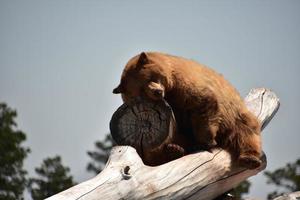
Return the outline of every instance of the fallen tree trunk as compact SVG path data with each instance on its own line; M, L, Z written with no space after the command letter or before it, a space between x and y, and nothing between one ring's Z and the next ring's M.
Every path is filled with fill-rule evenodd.
M117 146L112 149L109 159L103 171L95 177L49 198L47 200L79 200L128 199L212 199L220 195L234 187L247 178L256 174L266 167L266 160L265 156L261 157L263 162L261 166L253 170L249 170L236 166L229 153L221 149L215 149L211 152L204 151L188 155L181 158L156 167L145 166L135 149L129 146ZM279 107L279 101L275 94L269 90L262 88L252 90L245 99L248 108L260 119L262 125L262 129L269 123Z

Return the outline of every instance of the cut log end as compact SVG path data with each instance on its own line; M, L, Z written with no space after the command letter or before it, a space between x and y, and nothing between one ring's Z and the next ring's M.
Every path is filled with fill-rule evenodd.
M110 122L110 128L112 136L118 145L129 145L135 148L139 154L144 151L150 151L160 146L170 139L176 130L176 125L172 110L170 106L164 101L160 101L154 102L141 99L135 99L130 105L124 104L118 108L118 110L114 113Z

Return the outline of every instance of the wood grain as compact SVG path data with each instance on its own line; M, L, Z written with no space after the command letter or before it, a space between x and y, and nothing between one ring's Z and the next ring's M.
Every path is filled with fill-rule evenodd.
M154 102L143 99L136 99L129 105L125 104L121 105L113 115L110 123L110 127L111 135L118 145L128 145L133 147L136 149L140 156L142 156L144 152L149 152L154 151L171 140L176 131L176 124L174 115L170 106L164 101L158 101Z

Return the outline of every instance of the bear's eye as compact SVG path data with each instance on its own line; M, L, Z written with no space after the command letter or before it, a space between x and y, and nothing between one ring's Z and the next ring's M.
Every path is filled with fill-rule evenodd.
M152 74L150 77L149 83L150 82L152 82L150 81L158 83L159 81L159 76L156 74Z

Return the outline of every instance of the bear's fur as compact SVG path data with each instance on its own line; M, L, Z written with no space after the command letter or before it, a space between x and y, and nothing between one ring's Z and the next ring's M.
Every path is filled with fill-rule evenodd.
M178 135L173 143L179 145L178 149L182 148L187 152L195 147L199 147L208 150L215 146L229 150L242 166L249 168L257 168L260 164L261 148L260 125L255 116L247 110L242 98L233 86L219 74L207 67L194 61L161 53L152 52L144 53L144 52L132 58L127 64L122 74L121 81L118 87L114 89L113 93L121 93L124 102L129 104L131 99L139 96L156 100L163 98L170 104L174 112L179 131ZM147 164L157 164L148 159ZM176 149L173 145L171 149Z

